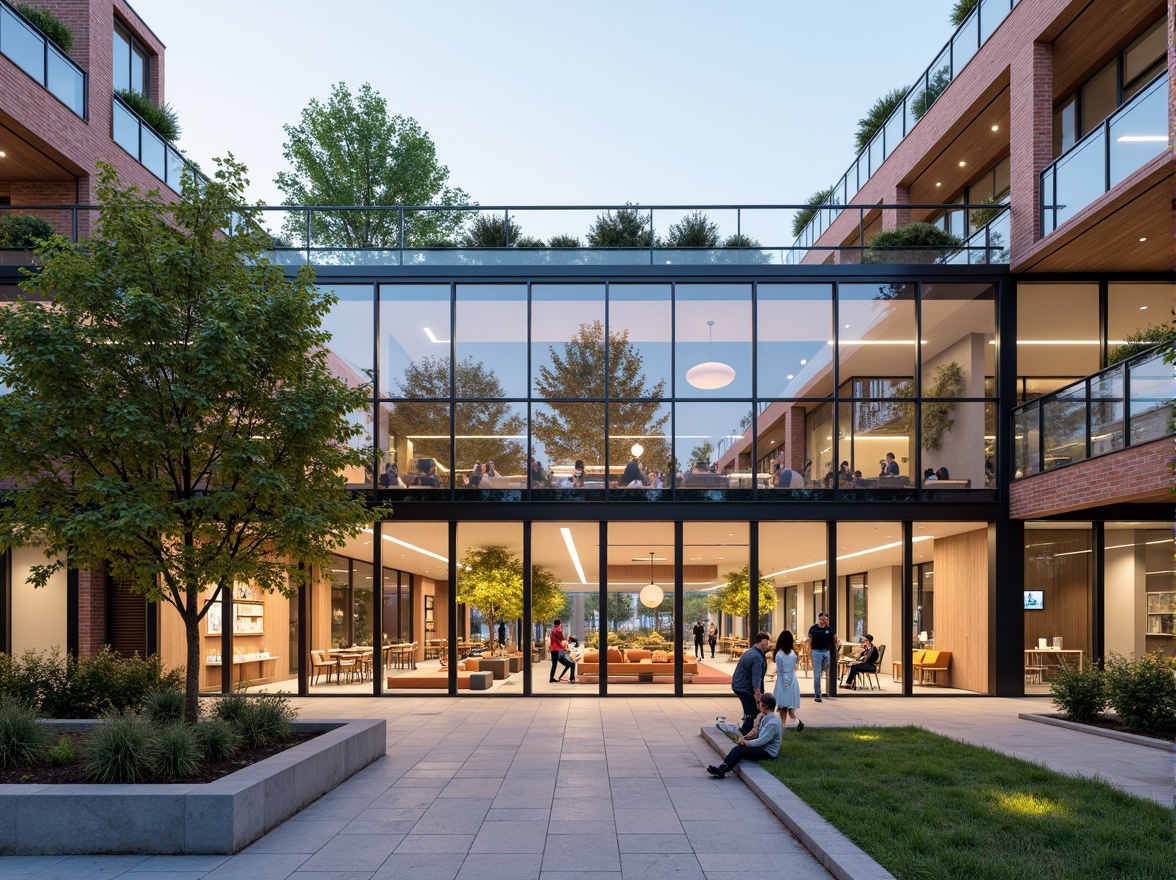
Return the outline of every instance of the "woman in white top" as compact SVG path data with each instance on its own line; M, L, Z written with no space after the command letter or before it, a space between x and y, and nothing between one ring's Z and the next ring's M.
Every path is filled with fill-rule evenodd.
M785 726L789 717L797 721L797 732L803 730L805 725L797 716L800 703L800 693L798 681L795 673L798 657L794 650L794 638L790 630L784 630L776 642L775 657L777 675L773 694L781 721L781 725Z

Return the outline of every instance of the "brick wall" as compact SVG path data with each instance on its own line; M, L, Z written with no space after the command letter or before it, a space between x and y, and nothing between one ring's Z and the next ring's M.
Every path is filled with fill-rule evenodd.
M1047 43L1034 42L1022 47L1011 65L1010 127L1010 254L1017 255L1031 248L1038 240L1040 211L1040 172L1052 162L1052 47Z
M78 571L78 657L94 657L106 643L106 574L104 568Z
M1169 438L1137 446L1040 474L1014 483L1010 489L1010 515L1016 519L1034 518L1113 503L1147 500L1163 500L1173 485L1170 465L1173 459L1173 440Z

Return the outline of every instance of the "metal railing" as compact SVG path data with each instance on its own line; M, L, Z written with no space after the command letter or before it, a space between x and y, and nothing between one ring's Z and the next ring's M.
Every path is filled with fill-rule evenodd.
M116 95L112 98L112 139L175 192L180 193L183 174L189 170L199 178L204 176L184 156L165 140L123 100Z
M1170 340L1013 410L1015 480L1172 435L1173 367L1163 359L1174 343Z
M1041 237L1050 234L1065 222L1156 156L1168 149L1167 120L1167 103L1169 75L1166 70L1041 172Z
M907 91L902 101L866 146L858 154L845 174L833 186L828 205L817 210L793 243L798 248L811 247L840 215L843 206L850 201L912 130L942 93L1016 6L1019 0L980 0L925 71Z
M52 94L79 117L87 120L87 73L6 0L0 0L0 52Z

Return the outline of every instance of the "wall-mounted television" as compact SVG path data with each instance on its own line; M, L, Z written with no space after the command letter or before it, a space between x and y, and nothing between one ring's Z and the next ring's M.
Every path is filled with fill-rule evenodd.
M1043 603L1044 595L1042 590L1024 590L1024 610L1043 610Z

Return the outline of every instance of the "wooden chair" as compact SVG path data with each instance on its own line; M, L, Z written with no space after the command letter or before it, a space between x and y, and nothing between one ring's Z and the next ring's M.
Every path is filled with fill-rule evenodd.
M810 678L812 671L811 651L805 647L802 642L797 648L798 661L796 666L797 674L801 671L808 671Z
M903 677L903 660L896 660L892 662L892 680L897 683L901 681ZM923 660L926 651L921 649L912 651L912 664L916 670Z
M859 679L863 681L867 688L871 680L873 681L873 688L880 690L880 684L877 670L881 668L886 650L886 645L878 645L879 656L873 672L863 672L858 675Z
M335 671L338 681L338 661L334 659L325 659L323 651L311 651L312 679L312 685L317 682L317 678L323 674L325 669L328 682L332 671Z
M335 658L338 672L337 681L341 682L342 676L346 674L349 682L353 682L360 671L359 658L357 655L342 655Z

